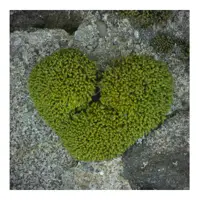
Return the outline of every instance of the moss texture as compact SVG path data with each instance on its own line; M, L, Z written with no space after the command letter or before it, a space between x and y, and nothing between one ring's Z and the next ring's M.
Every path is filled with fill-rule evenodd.
M29 88L30 94L40 114L45 120L56 132L62 140L63 144L75 159L87 161L98 161L111 159L123 153L128 147L136 142L136 140L163 122L172 102L172 77L166 65L149 57L132 55L114 61L107 71L104 72L100 81L96 77L96 69L95 64L87 59L87 57L77 50L71 49L66 49L57 52L41 61L33 70L30 75L29 82ZM97 101L91 101L97 87L101 90Z
M129 127L134 134L141 131L144 133L149 131L157 126L162 123L165 118L165 114L169 111L172 101L173 87L173 80L171 75L166 64L159 61L155 61L153 58L145 56L129 56L115 61L112 67L104 73L104 77L100 84L101 90L101 102L106 105L114 109L122 116L127 116L127 119L130 123Z
M34 67L30 75L28 84L31 98L33 99L35 106L39 112L39 113L52 128L57 128L59 122L66 114L75 109L81 107L86 106L89 101L91 101L91 97L95 91L96 69L95 64L91 61L84 55L78 50L74 49L61 49L61 50L52 54L52 55L45 58L38 64Z
M147 27L154 24L162 24L166 22L172 15L172 11L168 10L120 10L119 13L122 17L127 17L131 19L135 19L138 23L139 24L143 27Z
M157 53L164 53L164 54L172 52L173 48L175 44L174 36L173 38L171 35L164 33L158 33L155 37L151 39L150 44L154 49Z
M155 37L152 38L150 42L150 44L154 49L157 53L162 53L164 55L172 52L175 45L175 44L180 47L183 60L184 59L189 60L189 56L190 52L189 46L189 42L174 36L167 33L158 32Z
M63 145L68 149L72 156L79 160L90 161L99 161L104 160L111 159L121 154L143 134L139 133L135 135L130 132L128 128L128 124L126 118L122 116L116 111L106 106L101 104L101 102L95 102L90 105L86 111L82 111L78 114L72 116L72 119L65 128L63 125L63 131L59 132L63 142Z

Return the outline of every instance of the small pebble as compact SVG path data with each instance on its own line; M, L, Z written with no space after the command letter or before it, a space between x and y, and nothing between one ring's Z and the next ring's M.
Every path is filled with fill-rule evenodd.
M136 29L134 32L134 35L137 40L139 37L139 33Z
M101 175L104 175L104 172L102 171L98 173Z

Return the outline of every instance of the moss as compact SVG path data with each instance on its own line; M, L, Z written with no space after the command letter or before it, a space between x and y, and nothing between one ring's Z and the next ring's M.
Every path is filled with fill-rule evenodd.
M116 60L100 77L96 78L96 71L94 63L90 61L82 54L78 50L70 49L66 49L57 52L41 61L33 70L30 75L29 82L29 86L30 94L40 114L45 120L56 132L62 140L63 144L75 159L87 161L98 161L111 159L125 152L128 147L136 142L136 140L163 122L172 102L172 78L166 65L149 57L132 55L127 57ZM97 100L93 101L95 89L100 93Z
M164 53L162 54L170 53L172 52L175 44L180 47L182 56L184 59L189 60L189 42L186 41L175 36L171 35L167 33L158 32L156 36L151 39L150 44L154 49L157 53Z
M117 12L123 17L127 17L131 19L135 19L136 23L137 21L139 25L140 23L140 26L144 27L144 28L154 24L162 24L166 22L172 15L172 11L168 10L121 10Z
M147 132L154 128L161 123L162 123L165 118L165 114L169 111L171 103L172 103L173 85L172 77L168 70L167 65L161 62L155 60L150 57L142 56L129 56L115 61L108 71L104 72L104 77L100 84L101 90L101 102L106 105L114 109L123 116L127 116L127 119L130 123L129 129L130 127L134 133L137 130L138 132Z
M91 101L91 96L94 94L95 90L96 68L94 63L90 60L78 50L74 49L61 49L61 50L52 54L52 55L45 58L38 64L34 67L30 75L28 84L30 95L34 102L35 106L39 112L39 113L45 120L49 124L55 129L58 125L59 121L68 113L72 110L77 108L86 106L89 101Z
M132 134L128 129L128 124L125 117L119 115L119 113L113 109L101 104L100 102L95 102L90 105L86 111L83 111L78 114L72 115L72 120L64 127L63 125L63 131L58 132L61 138L62 138L63 144L68 150L72 156L79 160L90 161L99 161L104 160L111 159L121 154L142 135L142 133Z
M173 48L175 44L174 37L170 36L169 34L163 33L158 33L155 37L151 39L150 44L154 49L157 53L168 53L172 52Z

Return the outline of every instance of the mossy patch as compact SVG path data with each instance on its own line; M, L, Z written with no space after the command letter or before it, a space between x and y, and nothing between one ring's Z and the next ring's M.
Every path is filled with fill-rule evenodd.
M143 134L141 133L133 134L129 131L127 121L125 117L120 115L117 111L106 106L101 104L100 102L95 102L90 105L86 111L83 111L78 114L72 116L72 120L68 122L68 125L59 133L62 139L64 145L75 158L79 160L90 161L94 160L97 161L111 159L121 154Z
M172 15L173 14L171 10L120 10L116 12L118 12L120 16L124 17L128 17L130 19L135 19L135 22L144 28L145 28L154 24L161 24L166 23L166 22Z
M114 61L112 65L100 76L96 76L96 68L95 64L79 51L74 49L63 49L40 61L33 70L30 75L29 82L29 87L30 95L39 113L61 138L63 144L74 158L85 161L98 161L111 159L125 152L128 147L136 142L138 139L163 122L172 102L173 84L172 77L168 70L167 65L150 57L131 55Z
M153 60L153 58L145 56L131 56L133 55L116 60L110 68L110 69L105 72L103 80L100 82L101 92L101 102L106 105L116 110L121 116L125 116L127 121L129 122L129 128L134 134L138 132L147 132L159 125L165 118L165 114L169 111L172 100L173 86L172 88L173 82L172 77L170 73L166 64L162 62Z
M150 44L157 53L166 54L172 53L175 46L176 44L181 50L181 57L186 60L189 60L190 49L189 48L189 42L185 40L179 38L168 33L165 33L159 32L150 40Z
M167 53L171 53L175 44L175 40L174 39L171 35L164 33L158 33L155 37L151 39L150 44L154 49L157 53L162 53L166 54Z
M45 58L38 64L34 67L30 75L28 84L30 95L33 100L36 107L40 115L44 117L45 121L53 127L51 128L57 128L59 122L68 113L75 109L86 106L89 101L91 101L91 97L95 92L96 68L95 63L91 61L77 49L61 49L61 50L52 54L52 55Z

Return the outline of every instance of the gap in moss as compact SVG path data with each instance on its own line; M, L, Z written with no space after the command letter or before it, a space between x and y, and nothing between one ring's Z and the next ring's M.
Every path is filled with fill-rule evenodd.
M100 88L98 87L96 87L95 93L96 94L92 96L92 102L98 102L99 101L101 96L100 92Z

